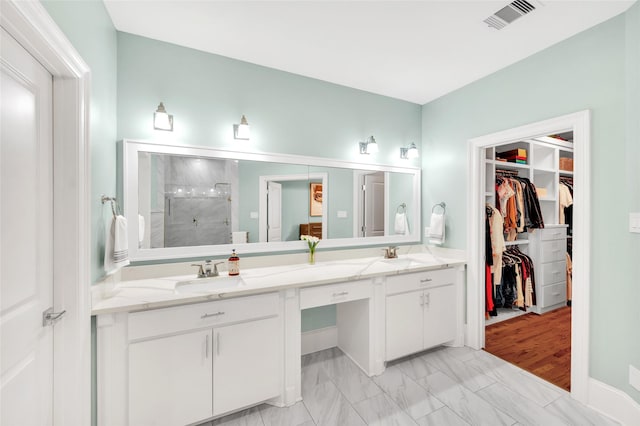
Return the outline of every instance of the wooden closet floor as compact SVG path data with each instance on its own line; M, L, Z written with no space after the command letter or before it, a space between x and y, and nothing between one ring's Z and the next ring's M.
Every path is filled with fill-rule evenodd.
M570 392L571 356L571 307L565 307L542 315L531 313L512 319L490 325L485 328L485 351L522 368Z

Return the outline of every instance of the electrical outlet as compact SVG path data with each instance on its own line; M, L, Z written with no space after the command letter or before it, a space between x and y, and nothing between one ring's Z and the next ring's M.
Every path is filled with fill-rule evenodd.
M348 211L337 211L337 217L340 218L346 218L348 217L347 212Z
M250 218L253 219L258 219L259 217L259 216L258 212L250 212Z
M636 368L632 365L629 365L629 384L633 387L639 391L640 391L640 370Z
M634 233L640 233L640 213L630 213L629 216L629 232Z

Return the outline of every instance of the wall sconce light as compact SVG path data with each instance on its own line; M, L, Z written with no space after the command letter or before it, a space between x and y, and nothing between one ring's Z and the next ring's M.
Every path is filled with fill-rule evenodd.
M401 147L400 150L400 158L403 159L414 159L418 157L419 153L415 143L411 143L407 148Z
M373 136L371 136L364 142L359 142L360 155L361 154L370 154L378 152L378 146Z
M162 102L161 101L154 115L154 129L158 130L169 131L173 131L173 115L168 114Z
M246 118L243 114L241 118L240 124L234 124L234 138L242 140L250 140L250 127Z

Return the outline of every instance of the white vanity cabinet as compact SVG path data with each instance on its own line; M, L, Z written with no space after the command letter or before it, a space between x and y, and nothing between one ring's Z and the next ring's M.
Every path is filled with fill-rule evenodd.
M259 295L131 313L115 314L110 322L105 314L98 325L99 343L110 347L100 348L99 375L107 383L104 398L99 397L105 412L99 412L99 425L143 425L190 424L280 396L282 383L283 332L279 293ZM110 387L113 377L125 379Z
M224 413L278 396L281 379L280 359L281 349L281 340L277 338L280 323L278 318L267 318L213 329L213 364L214 368L213 381L213 416Z
M412 273L388 277L386 285L386 360L391 360L435 346L458 339L460 317L459 296L459 290L456 285L456 271L452 268L443 269L419 273Z
M212 416L212 363L209 345L211 341L211 329L192 332L135 343L129 345L129 425L189 424Z

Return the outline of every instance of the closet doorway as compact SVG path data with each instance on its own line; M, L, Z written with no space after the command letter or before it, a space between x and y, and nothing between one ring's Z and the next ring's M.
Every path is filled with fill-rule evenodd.
M469 253L467 318L468 322L467 345L479 349L485 347L486 276L485 249L485 206L495 191L493 174L500 162L495 159L496 152L504 152L493 147L505 147L507 152L515 150L515 156L519 157L518 144L552 134L573 133L574 143L573 157L575 168L573 178L577 184L574 193L574 209L578 211L573 224L574 233L578 242L573 245L573 281L581 283L572 291L571 340L571 392L575 399L585 402L587 394L588 364L589 248L589 124L590 118L588 110L469 140L469 183L468 240ZM536 154L541 162L523 167L521 173L532 179L536 177L540 187L548 191L547 196L541 195L540 209L544 215L554 218L548 222L557 222L557 195L550 197L549 193L557 194L559 176L559 160L563 155L548 149L548 145L539 146L528 144L534 162ZM530 245L531 254L537 253L537 263L557 260L548 254L560 248L555 248L556 240L562 242L561 234L567 227L548 227L544 230L545 236L540 232L535 233L539 241L513 242L513 247ZM563 292L557 292L557 286L535 295L539 305L535 310L544 315L553 315L555 311L565 301ZM552 285L553 270L542 271L538 272L543 280L546 275ZM545 255L540 253L539 247L554 247Z
M485 202L486 227L484 239L487 243L486 266L485 350L542 378L565 390L570 391L571 335L571 274L573 167L573 133L569 131L485 148Z

